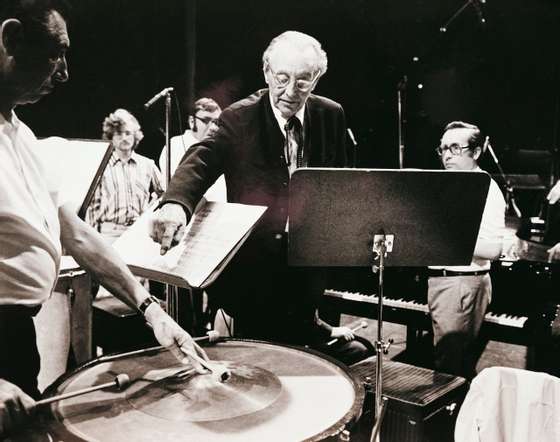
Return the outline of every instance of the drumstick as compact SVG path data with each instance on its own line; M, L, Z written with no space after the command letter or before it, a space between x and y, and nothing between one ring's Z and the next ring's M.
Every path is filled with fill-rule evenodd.
M86 394L91 392L116 386L119 390L123 390L129 385L130 381L128 374L118 374L112 382L102 384L74 391L63 394L50 397L36 402L37 406L49 404L53 402L59 401L63 399Z
M229 379L231 375L230 371L226 367L222 365L209 362L182 346L181 349L186 355L195 360L203 367L211 372L220 382L224 382Z
M366 321L361 321L358 325L351 329L352 332L354 332L362 328L367 328L368 325ZM328 346L332 345L340 339L338 338L334 338L328 342L327 345Z

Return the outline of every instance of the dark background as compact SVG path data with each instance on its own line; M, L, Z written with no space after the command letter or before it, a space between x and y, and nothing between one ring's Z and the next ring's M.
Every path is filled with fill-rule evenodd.
M224 107L264 86L261 65L262 52L273 37L288 29L304 31L320 40L329 57L329 68L315 91L342 103L349 123L359 143L359 167L398 168L397 111L397 85L405 74L408 80L405 95L405 167L437 168L438 162L434 150L446 122L459 119L478 124L490 137L507 173L539 173L548 184L558 142L558 126L560 122L560 3L556 0L488 0L482 7L487 23L482 26L472 3L442 33L439 29L465 2L456 0L286 0L280 3L262 0L140 0L70 0L75 12L70 26L71 50L69 54L70 80L36 105L19 108L20 116L41 136L58 135L66 137L100 138L102 119L117 107L126 107L138 117L146 135L138 151L156 159L164 142L162 103L145 112L141 105L165 86L174 86L184 115L192 96L212 96ZM492 173L497 172L489 157L482 164ZM173 107L173 135L179 132ZM527 157L527 151L545 153Z

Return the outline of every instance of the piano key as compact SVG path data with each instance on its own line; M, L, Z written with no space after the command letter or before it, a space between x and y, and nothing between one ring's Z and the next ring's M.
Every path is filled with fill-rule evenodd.
M528 318L525 316L520 316L508 315L504 313L501 314L488 311L485 317L485 322L501 325L514 328L523 328ZM360 303L371 304L378 305L379 299L377 295L365 295L360 293L327 289L323 295L332 298L339 298ZM383 306L399 309L413 311L417 311L425 314L429 314L428 305L412 300L405 300L402 298L397 299L391 298L384 298Z

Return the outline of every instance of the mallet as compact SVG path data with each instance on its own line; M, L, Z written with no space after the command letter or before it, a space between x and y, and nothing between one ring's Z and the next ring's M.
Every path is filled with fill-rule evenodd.
M352 332L354 332L358 330L363 328L367 328L368 325L366 321L361 321L358 325L351 329ZM332 345L337 342L340 338L334 338L327 343L328 346Z
M112 382L102 384L74 391L59 395L50 397L36 402L36 405L39 406L48 404L65 399L72 397L86 394L95 391L113 387L116 387L120 390L124 390L130 384L130 380L128 374L118 374Z

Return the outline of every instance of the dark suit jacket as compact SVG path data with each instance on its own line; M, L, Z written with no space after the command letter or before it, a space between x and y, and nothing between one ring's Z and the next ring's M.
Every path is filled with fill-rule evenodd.
M297 303L302 304L302 298L294 293L291 302L281 291L288 290L299 292L302 286L316 285L310 282L302 282L287 269L285 250L285 228L287 219L289 180L288 168L284 156L284 138L272 111L268 90L263 89L223 110L218 123L219 128L215 134L190 148L175 172L162 203L175 202L183 205L187 214L191 214L207 188L223 173L226 178L228 202L268 206L268 210L249 239L229 266L226 273L219 278L218 287L231 293L226 297L236 298L230 308L236 316L248 314L247 305L239 301L244 299L249 303L252 317L256 314L260 304L263 309L271 309L271 302L277 302L289 310ZM304 156L308 167L346 167L346 127L343 109L337 102L311 94L306 104L304 127L305 139ZM316 300L306 296L311 310ZM292 287L297 282L299 289L289 290L288 281Z

